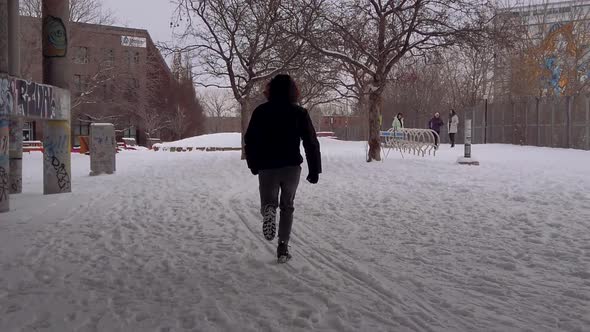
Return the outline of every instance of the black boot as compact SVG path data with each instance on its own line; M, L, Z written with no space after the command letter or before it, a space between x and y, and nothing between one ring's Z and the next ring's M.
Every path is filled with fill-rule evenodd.
M277 249L277 257L278 263L284 263L291 259L291 255L289 253L288 248L288 244L284 241L279 241L279 243Z
M276 209L270 205L265 208L263 218L263 234L266 240L271 241L275 238L276 232Z

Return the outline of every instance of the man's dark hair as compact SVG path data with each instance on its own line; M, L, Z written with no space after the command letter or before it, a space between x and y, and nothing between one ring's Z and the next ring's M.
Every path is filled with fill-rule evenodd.
M279 74L273 78L270 82L268 86L268 93L267 97L270 102L297 103L299 96L299 91L293 79L289 75L283 74Z

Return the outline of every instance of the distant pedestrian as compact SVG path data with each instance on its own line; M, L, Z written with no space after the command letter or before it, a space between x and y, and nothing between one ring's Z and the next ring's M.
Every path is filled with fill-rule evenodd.
M270 241L274 239L276 234L276 211L280 206L280 216L278 236L277 257L279 263L283 263L291 258L288 247L293 220L294 200L300 179L302 157L300 151L300 145L302 140L306 156L309 172L307 179L311 184L316 184L322 171L321 162L320 146L308 111L296 104L299 97L299 91L295 83L289 75L277 75L270 82L265 93L268 101L255 109L245 135L245 150L248 166L253 174L258 175L264 238Z
M396 117L394 119L392 125L392 127L394 131L398 131L403 128L404 128L404 120L403 115L402 113L398 113Z
M444 125L444 123L440 117L440 113L436 112L433 117L429 122L429 129L435 131L438 135L439 136L435 135L435 144L438 149L439 143L439 138L442 126Z
M454 109L451 109L450 112L449 117L448 128L449 136L451 143L451 147L455 147L455 138L456 134L458 131L459 122L459 118L457 114Z

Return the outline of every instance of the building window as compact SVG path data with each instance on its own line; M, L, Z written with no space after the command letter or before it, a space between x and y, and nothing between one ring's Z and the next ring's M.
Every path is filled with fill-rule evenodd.
M123 132L123 137L133 138L137 139L137 135L136 134L137 132L135 127L134 126L130 126L130 127L125 129Z
M87 91L89 87L89 76L79 74L75 74L74 77L73 81L74 85L74 91L75 91L79 93L87 92Z
M138 88L140 87L139 80L136 78L130 78L128 84L130 88Z
M74 145L79 147L80 143L80 136L89 136L90 128L90 122L80 119L73 124L74 138Z
M74 76L73 84L74 82L74 87L75 91L80 91L82 88L82 75L76 74Z
M110 92L109 86L106 82L102 84L102 94L104 99L106 100L110 100L112 97L111 90Z
M124 50L124 54L125 62L127 65L130 65L132 61L132 55L130 51L128 50Z
M134 59L133 59L135 64L139 64L140 62L140 54L139 52L135 52L134 55Z
M89 62L88 53L88 48L86 47L75 47L74 50L74 57L73 62L77 64L86 64Z
M103 59L106 65L108 65L112 66L114 63L115 58L113 49L103 49Z

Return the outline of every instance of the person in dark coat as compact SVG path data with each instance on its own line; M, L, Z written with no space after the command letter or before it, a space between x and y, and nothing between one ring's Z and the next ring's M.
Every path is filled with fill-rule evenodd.
M261 204L261 211L263 219L263 233L266 239L270 241L275 238L276 228L276 210L280 206L280 216L278 236L277 258L279 262L284 262L291 258L288 248L293 219L295 193L298 187L303 159L300 152L301 141L305 151L309 173L307 180L314 185L319 181L319 175L322 171L320 147L313 124L307 110L297 105L299 91L295 83L289 75L278 75L269 82L266 94L268 101L255 109L251 118L245 137L245 153L248 166L254 175L258 175Z
M439 143L439 138L442 126L444 125L444 123L440 117L440 113L436 112L433 117L429 122L429 129L430 129L436 132L439 136L435 136L435 144L438 149Z

